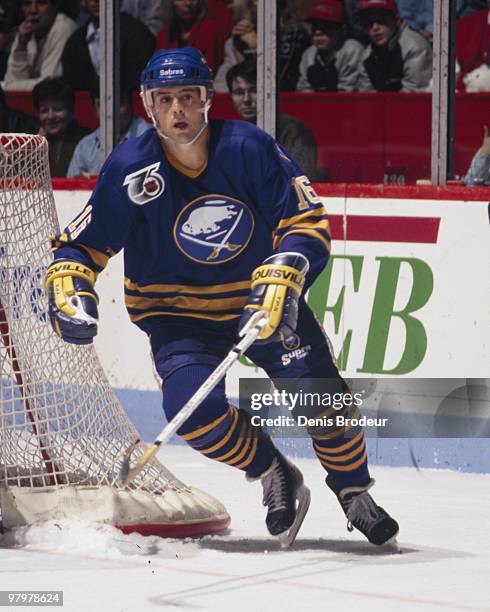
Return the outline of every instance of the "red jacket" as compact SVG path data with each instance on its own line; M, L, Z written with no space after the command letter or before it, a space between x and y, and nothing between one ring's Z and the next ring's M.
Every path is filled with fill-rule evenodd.
M224 44L230 34L232 23L231 14L227 6L217 0L208 0L208 14L202 19L196 22L192 27L189 34L187 45L197 48L203 53L210 68L215 72L222 63L224 58ZM175 38L170 39L169 27L163 27L157 35L156 48L162 48L166 49L180 47L179 40Z
M490 32L490 26L488 22L489 14L489 9L485 9L456 21L456 58L460 65L461 71L457 84L457 90L464 90L463 77L467 74L483 64L487 64L489 60Z

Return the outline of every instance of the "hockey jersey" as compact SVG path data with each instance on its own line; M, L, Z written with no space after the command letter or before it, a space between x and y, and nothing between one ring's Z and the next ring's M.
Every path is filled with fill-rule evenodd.
M278 251L294 251L303 253L311 263L306 285L311 283L326 264L330 247L328 219L321 201L294 161L271 137L253 125L240 121L211 121L207 166L198 171L188 170L164 152L155 129L149 130L141 136L118 146L108 158L101 171L96 187L84 209L53 242L54 258L80 261L97 272L102 271L111 256L124 248L125 300L131 320L148 333L161 317L184 317L195 322L224 328L238 321L249 292L251 273L265 258Z

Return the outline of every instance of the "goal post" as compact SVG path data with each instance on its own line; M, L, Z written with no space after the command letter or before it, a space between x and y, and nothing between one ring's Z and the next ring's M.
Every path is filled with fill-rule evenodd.
M113 391L103 371L93 346L75 346L65 343L52 331L47 314L47 301L43 287L45 271L51 260L49 236L59 231L49 172L47 140L39 135L1 134L0 139L0 484L0 504L3 525L7 528L50 520L75 519L113 524L127 533L134 531L147 535L182 537L212 533L226 529L230 520L224 506L209 494L184 484L157 460L152 460L130 486L123 489L119 484L119 475L124 453L139 436ZM141 443L135 450L136 457L145 451Z

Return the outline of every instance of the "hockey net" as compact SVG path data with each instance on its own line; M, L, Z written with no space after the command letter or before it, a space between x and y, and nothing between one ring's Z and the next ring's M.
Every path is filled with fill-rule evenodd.
M43 287L45 271L51 260L48 236L59 231L49 172L47 140L37 135L5 134L0 136L0 384L0 505L4 528L50 520L75 519L114 524L124 531L175 537L212 533L226 528L230 520L223 505L205 492L185 485L157 460L150 462L130 486L123 489L118 484L121 463L125 450L138 438L138 434L112 390L92 346L73 346L65 343L52 331L47 314L47 302ZM140 444L134 452L135 458L145 450Z

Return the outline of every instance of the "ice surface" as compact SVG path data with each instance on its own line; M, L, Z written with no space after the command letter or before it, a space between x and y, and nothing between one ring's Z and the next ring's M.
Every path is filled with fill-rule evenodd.
M490 475L468 474L439 470L373 467L372 474L378 481L372 492L376 500L390 511L400 524L400 554L373 547L357 532L349 535L339 505L324 483L324 471L315 459L297 459L312 493L312 504L293 549L283 552L265 530L260 483L248 484L241 473L208 460L186 448L174 445L163 448L160 458L186 483L198 486L222 500L232 516L231 531L225 535L185 541L165 540L133 534L126 536L111 527L72 523L47 525L20 529L0 537L0 590L64 590L64 610L122 612L153 610L273 611L340 610L373 611L490 610Z

